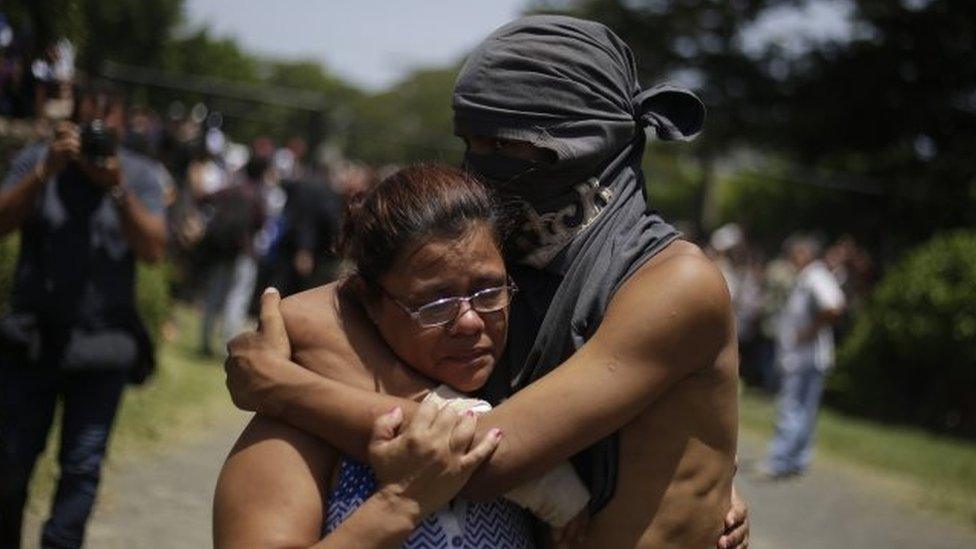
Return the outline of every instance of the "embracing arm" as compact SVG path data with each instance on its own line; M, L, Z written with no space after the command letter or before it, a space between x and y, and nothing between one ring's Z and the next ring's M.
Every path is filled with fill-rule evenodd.
M729 299L722 277L708 261L696 254L676 255L638 272L616 295L594 337L561 366L517 394L479 420L479 432L499 427L507 436L490 460L477 472L462 493L468 497L492 498L539 474L625 425L678 380L692 373L712 366L732 331ZM257 399L263 411L324 438L349 455L363 456L373 419L397 405L409 415L417 407L414 402L350 387L322 377L288 361L260 355L260 334L252 344L232 350L230 374L239 368L262 370L276 379L264 385Z
M257 416L246 428L225 463L218 482L214 500L214 547L306 547L322 549L356 547L367 549L400 547L424 518L453 499L472 473L493 451L502 437L497 431L475 440L476 419L473 414L463 415L430 402L419 409L406 427L401 410L395 409L379 417L372 427L369 445L369 460L380 488L326 536L320 539L329 477L337 462L336 452L309 436L286 425Z

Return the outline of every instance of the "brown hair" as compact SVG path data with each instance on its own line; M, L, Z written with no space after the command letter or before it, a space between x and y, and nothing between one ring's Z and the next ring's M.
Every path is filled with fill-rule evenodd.
M485 186L466 172L441 164L423 163L402 168L372 187L352 197L347 206L339 248L340 256L354 265L357 274L367 283L375 284L378 278L387 273L402 251L413 242L433 237L460 237L476 222L486 223L500 243L500 223L494 200Z

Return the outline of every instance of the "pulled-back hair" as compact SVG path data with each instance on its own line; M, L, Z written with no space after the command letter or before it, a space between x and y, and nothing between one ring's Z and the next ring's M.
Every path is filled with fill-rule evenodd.
M353 265L357 274L367 283L375 284L380 277L387 273L399 256L412 243L434 237L451 238L463 236L475 223L486 223L495 237L496 243L500 242L500 220L494 202L487 188L472 176L458 169L441 164L423 163L402 168L377 184L353 197L347 206L339 248L340 256Z

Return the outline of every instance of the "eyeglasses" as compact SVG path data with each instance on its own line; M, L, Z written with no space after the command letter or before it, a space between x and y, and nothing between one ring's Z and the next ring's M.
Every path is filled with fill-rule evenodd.
M440 299L414 309L409 308L386 290L378 285L381 291L417 322L422 327L432 327L445 325L455 320L460 312L462 302L468 303L473 310L479 313L489 313L501 310L508 306L518 289L514 282L509 278L509 284L501 286L483 289L468 296L459 296Z

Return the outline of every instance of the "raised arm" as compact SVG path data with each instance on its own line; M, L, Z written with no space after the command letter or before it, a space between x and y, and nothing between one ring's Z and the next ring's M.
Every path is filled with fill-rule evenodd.
M501 428L507 437L489 461L477 472L463 493L469 497L492 498L547 469L622 427L676 381L696 371L711 367L733 332L728 294L720 274L699 254L675 254L640 270L618 293L611 304L600 329L588 343L553 372L518 393L479 421L479 430ZM375 418L397 405L410 415L417 405L410 401L351 387L317 375L267 350L261 333L253 333L234 342L228 365L229 383L237 404L281 419L321 437L350 455L364 457L370 428Z
M54 139L46 151L39 155L36 149L28 149L15 158L8 173L0 185L0 238L20 227L34 209L37 200L48 181L65 167L69 160L77 158L80 153L80 141L71 124L63 123L57 127Z
M157 203L161 211L162 203L162 185L157 180L125 183L120 160L118 156L108 158L104 167L88 166L84 168L92 179L108 193L116 207L121 223L122 233L138 259L150 263L156 263L164 258L167 237L165 219L161 213L153 213L131 189L137 184L141 188L150 187L153 201ZM138 175L148 177L145 173Z

